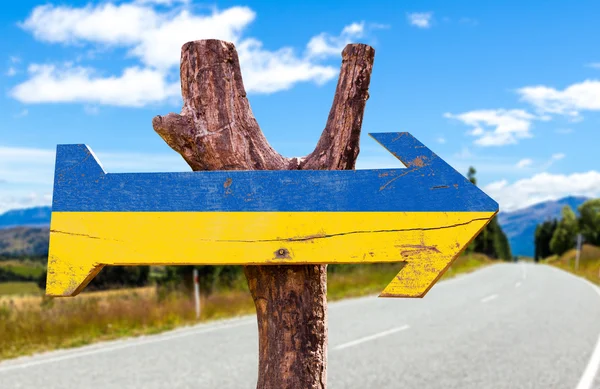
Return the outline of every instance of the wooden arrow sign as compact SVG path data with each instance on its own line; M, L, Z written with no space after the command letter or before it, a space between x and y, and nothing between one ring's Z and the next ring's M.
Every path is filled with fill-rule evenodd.
M498 204L408 133L377 133L370 135L406 165L406 169L330 171L219 171L168 173L105 173L91 150L86 145L58 145L57 152L51 225L47 286L47 295L70 296L78 294L105 265L182 265L187 264L238 265L406 262L400 272L380 295L386 297L422 297L470 242L498 211Z

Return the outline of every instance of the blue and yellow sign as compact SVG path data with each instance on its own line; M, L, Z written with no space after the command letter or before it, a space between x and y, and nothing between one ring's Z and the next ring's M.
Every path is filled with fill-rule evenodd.
M370 135L405 164L405 169L330 171L217 171L170 173L106 173L87 145L58 145L57 152L51 225L47 288L47 295L70 296L78 294L105 265L181 265L188 264L219 265L258 265L338 263L405 262L400 272L380 295L386 297L422 297L470 242L498 211L498 204L408 133L376 133Z

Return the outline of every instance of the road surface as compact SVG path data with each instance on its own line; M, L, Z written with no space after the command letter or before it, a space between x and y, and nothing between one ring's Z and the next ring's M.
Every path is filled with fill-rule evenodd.
M528 264L498 264L436 285L424 299L378 299L371 297L348 300L330 304L329 323L328 385L329 389L422 388L538 388L581 389L600 388L597 368L600 363L600 291L587 282L549 266ZM17 359L0 363L0 389L24 388L61 389L108 388L254 388L257 374L257 331L254 317L244 318L191 327L158 335L111 342Z

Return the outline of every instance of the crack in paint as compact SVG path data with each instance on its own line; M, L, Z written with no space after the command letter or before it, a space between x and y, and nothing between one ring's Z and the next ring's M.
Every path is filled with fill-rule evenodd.
M272 239L250 240L210 240L216 242L247 243L264 242L285 242L306 241L310 241L318 239L328 238L356 234L381 233L414 231L424 231L444 229L464 226L476 221L487 221L491 218L476 218L469 221L445 226L435 227L414 228L398 229L370 230L362 230L329 234L324 234L312 235L304 237L280 238ZM201 239L200 241L210 241L205 239Z
M50 229L50 232L53 233L57 233L69 235L87 237L87 238L96 239L102 239L102 238L94 236L88 235L89 234L74 233L63 231L56 230Z
M63 234L67 235L84 237L92 239L105 240L109 240L118 242L122 242L121 240L115 239L110 239L101 237L93 236L88 234L78 233L74 233L65 231L61 231L52 229L50 229L50 232L53 233Z
M380 187L379 191L380 191L384 190L387 186L396 180L418 169L413 167L412 169L408 169L407 167L407 171L395 177L387 182L382 186Z

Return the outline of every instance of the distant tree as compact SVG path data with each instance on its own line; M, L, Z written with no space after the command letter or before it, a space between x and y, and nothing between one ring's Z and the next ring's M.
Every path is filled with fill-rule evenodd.
M553 254L550 248L550 242L555 231L557 227L557 219L552 219L538 225L536 228L534 240L535 244L535 254L534 258L535 262L548 257Z
M503 231L495 216L474 240L470 248L471 253L472 252L482 253L492 258L507 260L512 260L512 256L509 242L507 237Z
M147 285L149 280L150 266L105 266L99 273L90 283L86 289L91 290L100 290L117 288L122 287L137 287Z
M166 271L163 277L157 280L159 285L163 286L167 286L173 289L183 289L191 292L193 285L193 271L194 267L198 269L199 281L200 287L202 294L209 294L221 288L230 288L242 275L243 271L241 266L221 265L223 266L166 266Z
M467 249L467 252L475 252L485 254L493 258L507 260L512 260L512 256L509 241L498 222L497 217L494 217L475 239ZM467 177L472 184L477 185L476 173L476 169L471 166L467 173Z
M477 181L475 177L476 171L476 170L474 167L470 166L467 175L467 177L472 184L476 185L477 183Z
M587 201L578 208L580 216L579 223L580 232L581 232L586 242L593 245L600 246L600 198Z
M578 225L577 218L571 207L567 205L562 208L562 218L558 223L550 242L550 249L554 254L561 255L570 249L574 247L576 237L578 230Z
M150 266L105 266L100 272L89 284L86 288L86 290L102 290L126 287L138 287L147 285L149 281ZM35 280L40 289L45 290L47 278L47 272L45 271Z
M47 277L47 271L43 271L37 279L36 282L38 286L41 290L45 291L46 287Z
M494 236L495 240L494 244L496 248L496 253L498 258L508 261L514 260L512 254L509 241L506 235L498 223L496 217L494 217L495 224L497 228Z

